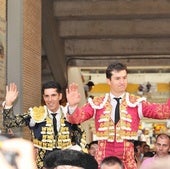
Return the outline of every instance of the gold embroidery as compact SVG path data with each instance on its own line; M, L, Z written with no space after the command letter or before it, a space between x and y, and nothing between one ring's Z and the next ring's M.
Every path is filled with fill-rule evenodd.
M132 131L131 124L132 126L132 118L130 114L128 114L127 110L128 104L126 100L126 96L122 99L121 108L121 114L120 112L121 119L117 125L115 126L116 128L116 139L118 142L122 142L125 139L135 139L137 136L136 131ZM105 105L105 110L101 115L98 121L99 125L98 129L97 130L96 135L100 141L100 139L107 139L112 142L114 141L114 134L115 136L114 129L114 124L110 116L111 116L112 107L109 100L108 99ZM137 100L139 98L134 96L136 95L129 95L129 98L130 102L135 103L136 103ZM100 105L103 100L103 98L96 98L94 102L96 106L97 105Z
M34 108L30 109L30 114L33 120L38 123L44 121L45 117L46 119L47 113L45 110L44 106L35 107L37 106L33 107Z

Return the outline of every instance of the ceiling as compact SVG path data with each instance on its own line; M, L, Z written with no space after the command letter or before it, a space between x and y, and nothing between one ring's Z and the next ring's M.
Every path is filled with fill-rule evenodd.
M102 73L108 64L113 61L118 60L127 64L131 72L166 72L170 73L170 1L164 0L145 0L141 1L125 0L87 0L89 1L81 0L42 0L42 41L44 52L45 60L48 61L51 76L55 79L58 79L62 84L66 84L67 80L67 66L73 66L80 67L82 71Z

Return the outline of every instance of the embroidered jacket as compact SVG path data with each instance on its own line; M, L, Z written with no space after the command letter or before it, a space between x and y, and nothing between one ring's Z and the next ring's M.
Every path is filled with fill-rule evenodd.
M88 103L81 108L76 108L76 109L72 115L68 114L68 118L69 122L74 123L80 123L93 117L94 117L95 121L96 134L98 138L98 140L106 140L109 142L114 142L115 140L118 142L123 142L124 139L130 140L133 139L137 139L137 133L139 125L140 120L143 116L144 117L159 119L166 119L170 118L170 98L169 101L165 104L153 103L147 102L145 98L136 96L134 95L130 95L129 93L125 93L125 95L122 99L122 101L120 107L120 119L116 126L111 117L112 106L110 103L109 93L104 96L106 97L96 97L92 100L91 98Z
M14 115L12 107L11 109L4 109L3 112L3 123L4 127L9 128L25 126L29 126L30 129L32 134L32 139L35 147L36 147L47 150L52 150L56 148L61 149L67 148L71 146L71 138L72 136L77 137L77 140L82 146L81 141L85 142L85 140L81 140L81 134L84 134L81 130L80 125L72 124L66 121L64 110L64 109L61 105L60 108L61 112L60 127L57 136L55 136L53 126L52 117L53 116L48 113L47 108L46 106L39 106L41 107L36 107L30 108L28 112L24 114L16 115Z

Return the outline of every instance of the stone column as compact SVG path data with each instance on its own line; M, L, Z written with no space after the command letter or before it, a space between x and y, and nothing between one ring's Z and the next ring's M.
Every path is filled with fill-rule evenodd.
M41 0L28 0L30 1L24 0L8 0L7 9L7 17L8 15L7 21L8 25L7 29L8 33L7 40L7 83L14 82L17 84L19 92L19 96L14 108L15 113L21 113L25 112L28 108L41 103ZM30 133L26 131L27 127L22 134L22 130L18 130L18 135L22 135L24 137L30 138L29 134Z

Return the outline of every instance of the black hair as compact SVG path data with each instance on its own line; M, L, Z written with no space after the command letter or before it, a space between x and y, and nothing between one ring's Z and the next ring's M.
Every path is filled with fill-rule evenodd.
M143 144L146 145L146 141L135 140L133 143L134 143L134 147L140 146L140 148Z
M89 149L90 149L92 145L97 144L98 144L98 141L96 140L94 141L93 141L86 145L86 148Z
M64 149L66 150L55 150L49 153L44 159L44 167L46 167L48 169L53 169L58 166L63 165L68 165L73 166L80 167L84 169L96 169L98 168L98 164L96 160L93 157L86 153L80 151L68 149Z
M94 86L94 83L91 81L89 81L86 85L90 86Z
M60 84L58 82L52 81L51 81L44 83L42 86L42 94L44 94L44 90L47 89L52 88L56 88L57 93L62 93L62 89Z
M83 159L84 163L83 161L84 165L85 166L81 166L85 169L98 169L98 164L94 157L87 153L84 153L84 161Z
M112 74L112 70L113 72L114 70L120 72L118 71L125 70L126 70L127 73L127 66L124 64L119 62L115 62L113 63L112 63L107 67L106 72L106 77L107 79L111 79Z

